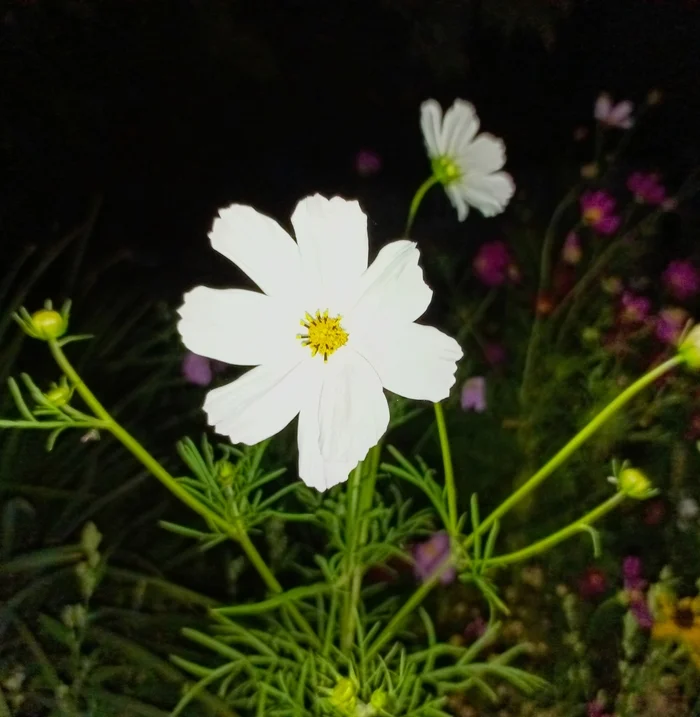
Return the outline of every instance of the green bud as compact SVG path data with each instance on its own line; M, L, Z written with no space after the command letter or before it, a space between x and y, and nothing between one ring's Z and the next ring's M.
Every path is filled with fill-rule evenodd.
M624 468L620 473L618 477L618 484L620 491L627 495L628 497L639 500L643 500L649 498L657 493L648 477L641 471L635 468Z
M236 466L226 459L222 459L216 463L216 476L221 485L225 487L229 487L233 485L237 472Z
M352 712L355 708L357 700L357 690L353 681L348 678L341 678L337 683L330 696L330 700L334 707L344 712Z
M388 705L389 701L389 696L384 690L378 689L372 693L370 700L370 705L374 710L378 711L385 710Z
M66 376L63 376L58 384L54 383L51 384L51 389L43 395L53 406L60 407L68 404L72 397L75 388L69 386Z
M81 545L86 555L91 566L94 567L99 561L99 556L98 549L102 539L102 535L93 522L87 522L83 528L81 535Z
M34 313L31 317L31 325L35 333L35 338L46 340L51 340L59 338L65 333L68 327L67 317L54 310L43 309Z
M691 370L696 371L700 371L700 324L696 324L689 331L679 345L678 352L680 356Z

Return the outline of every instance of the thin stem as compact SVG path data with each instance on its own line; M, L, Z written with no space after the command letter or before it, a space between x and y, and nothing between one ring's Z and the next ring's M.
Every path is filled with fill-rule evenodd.
M554 211L546 231L541 253L539 279L536 299L538 299L548 287L551 267L551 253L558 223L565 211L578 194L578 184L567 194ZM524 370L520 393L521 404L527 399L535 361L535 357L539 343L543 319L539 312L536 311L528 343Z
M275 594L284 591L249 538L245 530L231 524L201 503L182 486L140 443L115 421L82 380L56 341L48 341L50 350L56 362L83 400L99 419L103 421L107 429L177 498L223 532L227 537L239 543L269 589ZM308 623L295 606L289 605L288 609L300 627L315 644L320 644L317 637Z
M473 312L467 319L458 332L456 338L457 342L461 344L473 328L482 318L495 299L498 293L496 289L491 289Z
M360 518L359 513L360 487L362 476L362 462L355 469L349 478L347 497L348 495L346 521L346 574L350 579L350 588L346 593L344 597L341 620L341 650L346 653L351 649L354 630L354 614L356 606L354 591L354 579L357 568L355 559L358 545L359 522Z
M473 542L477 534L483 534L496 521L530 493L562 464L605 423L636 395L663 375L684 361L680 356L674 356L645 374L626 389L609 404L596 416L539 470L531 478L512 494L481 523L477 530L467 538L464 545L466 550Z
M523 561L548 550L557 544L585 530L587 526L596 521L615 508L625 500L626 494L619 492L578 520L555 533L521 550L495 557L486 561L486 567L497 567Z
M454 478L454 474L450 446L443 409L440 403L435 403L434 407L443 462L445 486L447 494L449 517L449 529L452 534L456 533L458 518L457 499Z
M425 195L429 189L439 182L439 180L435 175L431 175L418 189L411 202L408 218L404 234L408 237L412 228L415 218L421 203Z

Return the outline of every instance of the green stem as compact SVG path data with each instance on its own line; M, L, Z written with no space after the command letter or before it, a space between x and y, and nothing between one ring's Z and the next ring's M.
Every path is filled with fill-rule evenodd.
M467 319L458 332L456 338L457 342L461 344L466 338L469 333L473 328L482 318L495 299L498 293L496 289L491 289L473 312Z
M555 545L585 530L587 526L596 521L615 508L625 500L626 494L619 492L578 520L555 533L523 549L487 560L486 567L498 567L526 560L540 553L547 551Z
M674 356L653 369L633 383L618 396L597 415L538 471L524 484L512 494L481 523L476 531L467 538L464 547L468 548L473 542L477 534L482 534L490 528L492 524L530 493L562 464L608 420L641 391L660 377L684 361L680 356Z
M449 530L451 534L455 534L457 530L458 516L457 501L451 452L443 408L440 403L435 403L434 407L443 462L445 486L447 495L449 518L450 523Z
M577 197L579 189L578 184L567 194L554 211L546 231L541 253L540 262L539 278L536 301L548 287L551 268L551 253L557 227L560 219L570 204ZM520 398L522 405L527 399L535 363L535 358L540 339L543 317L536 311L528 343L524 370L520 393Z
M86 404L100 420L104 422L106 428L118 440L177 498L234 541L239 543L269 589L274 593L282 593L283 589L270 570L244 530L232 525L226 520L203 505L181 485L177 481L140 443L115 421L82 380L56 341L48 341L50 350L56 362ZM316 644L318 639L308 623L295 606L289 606L289 610L301 628Z
M409 236L417 213L421 203L425 195L435 184L439 183L439 179L435 175L431 175L418 189L411 202L408 218L405 230L405 237Z

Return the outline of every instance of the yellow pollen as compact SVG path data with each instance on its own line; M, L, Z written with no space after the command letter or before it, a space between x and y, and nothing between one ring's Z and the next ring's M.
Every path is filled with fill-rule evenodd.
M328 360L329 356L348 342L348 334L340 324L341 316L330 317L327 309L323 312L319 311L313 316L307 312L304 319L300 323L306 329L306 333L298 334L296 338L301 339L303 346L309 346L313 357L319 354L323 356L324 362Z
M589 224L595 224L599 222L603 217L603 211L598 207L593 207L586 209L583 213L583 217L585 222Z

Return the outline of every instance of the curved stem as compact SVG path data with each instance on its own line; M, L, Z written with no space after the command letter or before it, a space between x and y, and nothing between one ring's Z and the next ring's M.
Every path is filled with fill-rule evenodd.
M56 340L48 341L50 350L56 362L86 404L104 424L105 428L170 491L176 497L231 539L239 543L270 591L274 593L282 593L283 589L249 538L245 530L233 525L202 504L182 486L140 443L115 421L83 381L67 358ZM306 635L318 644L318 639L308 623L295 606L290 605L288 609Z
M418 189L411 202L408 218L404 234L408 237L412 228L414 221L420 205L427 191L440 181L435 175L431 175Z
M445 487L447 495L449 519L450 524L449 529L452 534L456 533L458 520L457 498L454 480L454 475L453 466L449 441L443 409L440 403L435 403L434 407L443 462L444 472Z
M487 560L485 567L498 567L526 560L549 549L555 545L579 533L592 523L599 519L622 503L626 497L625 493L619 492L578 520L553 534L523 549Z
M492 524L530 493L562 464L608 420L636 395L663 375L684 361L680 356L675 356L653 369L633 383L618 396L598 414L539 470L531 478L512 494L481 523L476 531L467 538L464 545L465 549L472 544L476 536L481 534L488 530Z

